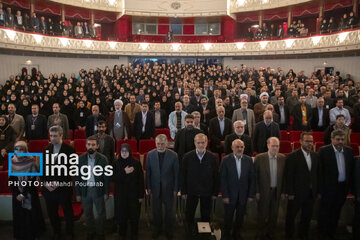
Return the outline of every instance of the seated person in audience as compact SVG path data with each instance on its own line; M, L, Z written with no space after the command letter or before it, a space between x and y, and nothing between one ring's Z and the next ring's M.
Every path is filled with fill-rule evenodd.
M53 106L53 114L48 117L47 125L48 129L53 126L56 125L61 126L64 132L63 135L64 139L68 139L70 137L68 136L69 130L69 122L67 116L64 114L60 113L60 104L58 103L54 103Z
M39 107L36 103L31 106L31 110L32 114L28 115L27 115L25 123L26 123L25 132L26 130L26 136L27 140L47 139L48 137L47 120L45 115L39 114Z
M175 136L177 132L181 129L185 127L185 117L187 114L186 112L182 110L182 103L180 102L176 102L175 105L175 111L171 112L169 116L169 120L168 123L170 130L170 134L172 139L175 139Z
M115 139L116 140L127 139L131 137L131 125L130 120L127 115L126 112L122 111L123 101L119 99L118 99L114 101L114 105L115 111L110 113L107 119L107 123L109 135Z
M331 143L331 134L334 130L338 130L339 129L345 132L344 140L344 144L348 146L350 146L350 140L351 130L345 123L345 116L340 114L336 116L336 120L335 124L328 126L326 130L324 132L324 144L327 145Z
M194 115L192 114L187 114L185 117L185 128L179 130L176 135L175 140L174 151L178 154L179 162L180 160L180 165L181 167L182 159L185 154L186 153L195 149L194 141L193 140L197 134L202 133L203 133L203 131L194 127Z
M233 128L231 120L225 117L225 109L223 106L219 106L216 110L217 114L217 117L215 117L210 120L209 127L210 148L213 153L219 153L220 156L224 151L224 145L225 137L233 132Z
M100 110L98 105L93 105L91 109L92 109L92 115L91 115L87 117L85 127L86 125L85 131L86 129L86 136L88 137L93 135L97 133L97 122L101 120L105 120L105 118L100 114Z
M317 107L312 109L313 110L312 117L311 129L314 131L319 131L323 132L329 125L330 120L329 117L329 110L324 107L324 104L325 102L323 97L319 97L317 100Z
M154 138L155 132L155 123L154 116L149 110L149 105L148 103L144 101L141 105L141 111L136 113L135 116L133 127L134 136L138 141L142 139L150 139Z
M15 26L17 30L25 31L26 30L24 22L24 19L22 15L21 16L21 11L18 10L16 13L16 15L14 19L15 21Z
M343 115L345 118L345 125L348 126L350 125L351 121L351 117L348 109L344 108L344 100L341 98L337 98L336 101L336 107L330 109L330 124L334 124L336 120L336 116L339 115Z
M155 128L167 128L167 117L165 112L161 107L160 101L156 100L154 104L154 108L151 112L153 113L155 121Z
M228 154L232 153L232 143L235 139L239 139L243 141L245 146L244 153L245 154L249 156L252 156L252 142L250 137L246 134L245 133L245 125L244 121L240 120L238 120L233 123L234 133L228 134L225 138L224 145L225 153Z
M107 128L105 120L101 120L97 122L97 129L98 129L97 133L93 136L97 137L99 145L99 147L97 151L105 156L106 156L107 160L108 160L108 164L113 165L114 158L115 148L114 138L107 134L106 133Z
M8 118L5 115L1 115L0 118L0 165L1 165L6 161L7 161L6 157L9 152L13 152L13 147L15 143L16 139L16 133L12 126L10 126Z
M263 115L263 121L259 122L255 125L254 133L252 137L253 141L253 150L257 153L262 153L268 151L267 146L266 139L270 138L271 137L276 137L280 139L280 129L278 124L273 121L273 116L271 111L265 111Z

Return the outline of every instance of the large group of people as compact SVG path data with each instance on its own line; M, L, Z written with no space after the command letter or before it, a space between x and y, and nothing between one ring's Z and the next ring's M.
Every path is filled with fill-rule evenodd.
M22 11L18 10L16 12L11 9L11 7L7 7L5 11L3 8L3 4L0 1L0 26L18 30L23 31L39 33L54 36L62 36L80 38L97 38L97 28L93 25L90 26L87 21L81 22L76 22L76 25L74 27L71 21L53 21L52 17L45 18L45 16L38 17L36 12L32 12L30 15L27 13L22 14Z
M155 64L119 66L113 68L80 70L78 75L73 74L68 78L64 75L50 74L47 78L41 74L11 76L0 88L0 137L1 159L5 161L7 153L21 149L26 152L27 146L26 141L50 138L50 144L44 151L69 155L77 151L62 140L69 139L69 129L86 131L86 152L80 156L79 167L87 165L91 167L112 165L114 170L113 177L91 175L89 180L77 179L84 184L75 188L76 199L82 203L89 239L104 239L105 203L109 196L109 185L111 181L115 183L115 218L119 226L119 233L122 239L127 235L137 239L141 205L146 191L152 200L153 237L157 238L163 231L168 239L172 239L174 231L174 200L179 192L186 201L185 218L188 239L196 234L194 217L197 206L200 201L201 220L207 222L211 219L212 199L218 197L220 191L224 205L224 216L223 239L240 239L247 202L256 200L258 204L259 239L273 237L280 201L287 199L285 235L289 240L294 237L296 216L301 208L302 213L297 233L301 239L308 239L309 224L312 217L314 203L317 199L321 202L318 223L320 237L334 239L340 214L348 193L355 194L354 238L358 237L360 193L359 186L360 160L354 157L349 140L351 132L360 132L360 84L354 82L349 74L343 77L338 71L335 75L326 74L324 70L306 76L303 70L296 74L291 68L286 74L282 69L237 67L232 68L219 65L163 65ZM57 206L62 206L66 223L66 237L70 239L74 236L71 187L44 184L43 191L49 217L56 239L63 239ZM28 211L37 211L36 216L23 232L13 233L37 237L43 230L43 221L36 190L13 186L14 206L14 224L25 224L18 220L24 215L34 216ZM145 174L139 161L134 158L130 145L122 144L119 155L115 155L115 141L130 139L155 139L156 149L148 152L145 161ZM286 157L280 153L280 130L291 130L303 131L299 140L301 147ZM34 171L32 159L14 156L12 167ZM314 152L312 131L325 131L324 138L325 146ZM155 128L169 128L171 140L175 142L173 151L169 149L167 136L162 134L155 136ZM40 179L46 183L68 182L72 179L60 176L45 176ZM32 179L19 177L20 182ZM31 197L30 208L25 202ZM94 218L93 205L98 213ZM94 185L99 182L103 183L101 187ZM131 231L127 234L128 223ZM37 227L31 227L37 221Z

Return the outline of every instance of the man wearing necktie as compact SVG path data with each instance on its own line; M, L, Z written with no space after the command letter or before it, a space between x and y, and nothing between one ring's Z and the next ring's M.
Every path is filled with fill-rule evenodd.
M301 216L298 231L298 236L302 239L308 239L308 232L313 210L313 206L318 194L319 176L320 169L319 168L319 158L317 153L313 152L313 137L311 132L303 132L300 137L301 148L288 155L285 162L285 184L286 188L285 192L288 196L288 201L285 226L285 235L287 239L292 239L295 231L295 220L298 212L301 208Z
M335 235L338 222L341 212L341 210L344 204L352 182L351 171L353 171L353 152L351 148L344 145L345 132L339 129L333 131L331 134L331 144L325 146L319 149L321 171L320 188L321 199L318 226L321 237L326 237L333 239Z
M141 106L141 111L136 113L135 115L134 126L134 133L137 140L144 139L150 139L154 137L155 131L155 122L153 114L148 111L149 107L148 102L143 102Z
M237 139L232 142L232 147L233 153L228 154L222 161L220 169L221 189L224 206L224 230L222 236L222 240L241 239L240 230L242 226L247 202L253 200L255 193L255 170L251 156L243 155L244 149L244 142L239 139ZM233 216L236 211L235 223L233 225Z

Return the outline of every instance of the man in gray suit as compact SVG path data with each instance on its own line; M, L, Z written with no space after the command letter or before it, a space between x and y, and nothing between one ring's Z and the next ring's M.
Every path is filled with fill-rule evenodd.
M53 114L48 117L47 127L49 128L55 125L62 127L63 131L63 137L64 139L68 139L70 137L68 136L69 130L69 124L67 116L64 114L60 113L60 104L58 103L54 103L53 106Z
M245 134L249 135L251 138L255 127L255 118L253 110L249 109L248 108L248 101L246 98L242 98L241 101L241 108L237 109L233 112L232 121L233 123L238 120L243 120L245 124Z
M267 138L267 144L268 152L258 154L255 158L256 182L256 198L258 202L258 213L259 235L257 239L273 239L273 231L275 230L278 214L280 199L284 200L284 194L283 181L285 162L285 155L279 153L280 145L279 139L275 137Z
M232 147L233 153L227 155L222 161L220 169L221 181L221 187L222 197L224 204L225 211L224 212L224 229L222 239L224 240L237 239L241 239L240 230L243 223L243 219L245 212L247 202L253 200L255 193L255 169L251 157L243 154L245 146L243 141L237 139L232 142ZM236 215L235 222L233 225L233 216L236 210ZM232 237L231 234L231 229L232 231Z
M148 193L151 197L152 207L152 211L154 228L152 238L158 238L161 232L163 219L162 206L164 203L165 211L165 216L164 223L166 238L171 240L173 237L173 228L175 216L174 205L174 200L179 189L178 183L179 167L179 162L177 154L174 151L167 149L168 142L166 135L160 134L155 138L156 148L147 154L146 163L146 182Z
M9 114L7 116L9 120L10 126L13 127L13 128L16 133L16 140L18 141L24 135L25 123L23 116L16 114L16 106L12 103L11 102L8 106L8 112Z

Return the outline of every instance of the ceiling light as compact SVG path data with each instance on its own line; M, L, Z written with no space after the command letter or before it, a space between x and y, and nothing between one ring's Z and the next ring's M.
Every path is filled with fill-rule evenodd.
M64 47L67 46L69 39L67 38L59 38L59 39L61 43Z
M32 64L32 61L30 59L26 61L25 64L30 65Z
M237 0L236 3L237 6L243 6L245 4L246 0Z
M268 42L269 41L262 41L260 42L259 43L261 48L263 49L267 46Z
M269 2L269 0L262 0L262 3L265 4Z
M43 38L43 36L37 34L33 34L34 40L37 41L35 42L39 44L39 42L40 44Z
M110 48L115 49L115 48L117 44L117 42L108 42L108 43L110 47Z
M338 33L339 41L341 44L346 38L348 36L349 32L343 32L339 34Z
M111 5L115 5L116 0L108 0L109 4Z

